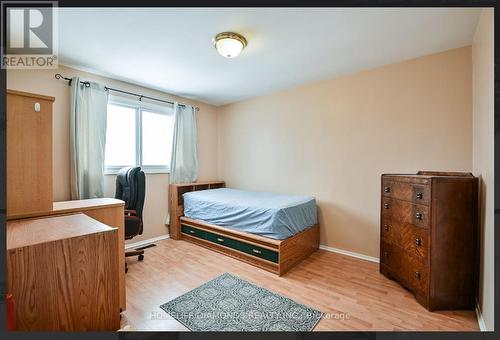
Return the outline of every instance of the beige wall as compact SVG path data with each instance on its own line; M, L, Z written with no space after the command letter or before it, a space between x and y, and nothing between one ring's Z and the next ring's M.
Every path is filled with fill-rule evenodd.
M493 9L483 9L476 30L472 47L473 81L473 173L480 178L480 203L481 259L479 303L483 316L486 328L492 331L494 330L494 47L494 14Z
M472 46L448 51L267 95L218 108L153 90L61 66L58 70L7 71L7 88L54 96L54 200L70 199L69 178L69 88L66 82L54 79L55 71L70 76L76 75L122 89L171 100L179 100L201 107L198 116L200 179L225 179L230 187L298 194L314 195L318 202L322 244L375 257L379 255L379 206L380 174L385 173L413 173L420 170L472 171L481 178L481 272L480 305L487 329L493 330L493 196L493 10L483 10ZM163 235L168 232L164 223L167 216L168 174L147 174L144 234L131 242ZM115 176L108 174L105 178L106 195L113 197L115 188Z
M61 66L56 70L8 70L7 75L7 88L53 96L57 99L54 104L53 121L53 155L54 201L70 200L69 138L70 89L68 83L54 78L54 74L58 72L68 77L78 75L83 79L97 81L112 87L170 100L177 100L197 106L201 109L197 115L198 135L199 179L217 179L217 164L216 160L217 146L217 137L216 108L210 105L186 99L127 83L103 77L66 67ZM159 236L168 233L168 229L165 225L165 221L168 215L168 174L146 174L146 198L144 212L144 234L130 241L136 242L141 240ZM105 175L105 182L106 197L114 197L116 175Z
M472 171L471 47L466 47L312 84L224 106L218 109L218 128L219 144L218 161L219 177L227 181L228 186L245 189L312 195L317 198L321 231L321 244L374 257L379 257L380 176L384 173L414 173L419 170Z

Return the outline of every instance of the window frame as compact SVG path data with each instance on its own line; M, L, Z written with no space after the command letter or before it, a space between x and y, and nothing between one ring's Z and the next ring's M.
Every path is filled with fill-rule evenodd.
M146 111L154 113L173 117L173 105L170 107L142 101L143 100L136 100L114 95L109 95L107 105L115 105L130 108L135 110L135 159L136 165L116 165L108 166L104 163L104 175L116 175L122 167L135 166L140 166L145 173L156 174L170 174L170 163L168 166L162 165L142 165L142 146L143 142L142 138L143 134L142 127L142 111Z

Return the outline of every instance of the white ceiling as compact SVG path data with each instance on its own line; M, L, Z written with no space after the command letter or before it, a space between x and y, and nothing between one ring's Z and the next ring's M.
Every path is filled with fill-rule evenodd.
M386 8L334 8L324 9L302 8L123 8L61 8L59 16L59 47L60 63L114 78L213 104L220 105L319 80L471 44L480 9L474 8L408 8L404 9ZM212 37L223 31L233 31L244 35L248 41L248 47L235 60L221 57L212 46Z

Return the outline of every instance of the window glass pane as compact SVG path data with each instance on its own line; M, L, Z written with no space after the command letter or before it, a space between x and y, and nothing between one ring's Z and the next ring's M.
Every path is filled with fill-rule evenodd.
M106 138L105 161L105 166L133 166L136 162L136 142L135 119L135 109L118 105L108 104L107 109L107 127Z
M170 115L160 114L149 111L142 111L142 161L143 165L161 165L168 166L170 162L173 133L173 117Z

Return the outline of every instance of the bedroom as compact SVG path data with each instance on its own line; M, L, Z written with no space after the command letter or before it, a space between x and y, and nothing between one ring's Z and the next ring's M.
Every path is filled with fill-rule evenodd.
M101 316L91 322L70 324L82 330L245 331L260 330L466 331L493 330L493 8L285 8L57 8L57 67L6 70L7 124L7 142L7 227L26 232L80 223L96 225L110 246L88 250L117 256L96 256L95 268L108 265L104 302L109 306L109 320ZM9 275L16 329L72 329L26 307L22 287L27 279L16 275L14 264ZM304 313L291 319L285 315L258 317L242 305L244 294L232 301L223 283L235 283L270 297L255 304L257 311L273 312L277 299L287 305L283 312L305 307ZM401 221L400 240L410 233L408 249L387 261L397 242L385 234L398 224L397 215L417 220ZM25 108L26 99L32 112L49 110L44 120L11 119L9 106ZM235 312L234 318L180 315L180 300L188 312ZM199 295L211 293L226 295L225 305L203 305ZM50 280L51 272L40 269L53 265L53 257L41 257L37 273ZM9 262L23 263L8 236ZM80 311L66 312L68 319L78 318ZM401 212L386 215L400 204ZM33 322L22 313L35 315ZM445 183L456 183L452 190Z

